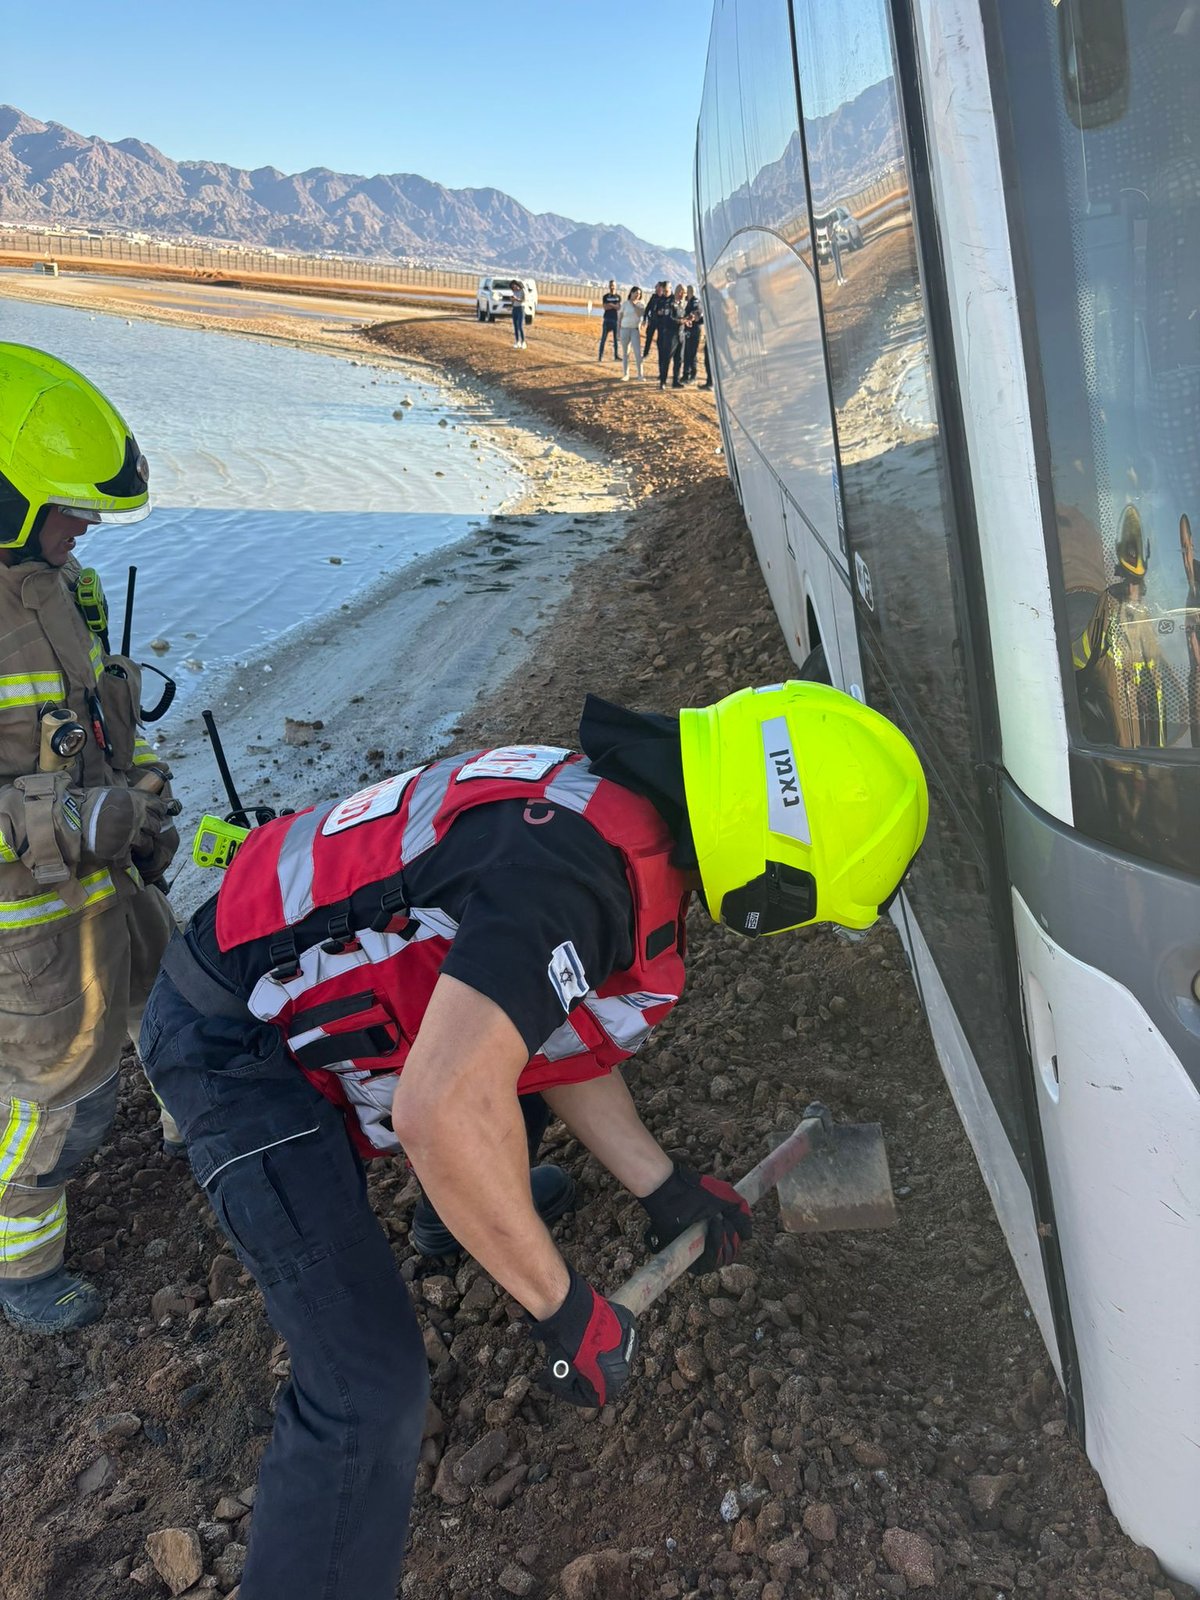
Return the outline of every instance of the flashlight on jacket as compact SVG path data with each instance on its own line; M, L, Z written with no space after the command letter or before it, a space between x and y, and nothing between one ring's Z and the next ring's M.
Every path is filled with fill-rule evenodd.
M82 751L87 739L86 729L66 707L47 706L41 713L40 728L39 771L64 771Z

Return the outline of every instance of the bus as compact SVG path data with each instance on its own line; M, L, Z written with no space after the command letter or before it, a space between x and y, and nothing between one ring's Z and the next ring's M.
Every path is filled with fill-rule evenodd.
M948 1081L1081 1439L1122 1525L1178 1579L1200 1585L1200 556L1200 138L1196 132L1200 5L1184 0L715 0L695 148L695 235L725 454L772 600L800 675L827 680L892 716L920 750L932 789L929 836L893 911Z

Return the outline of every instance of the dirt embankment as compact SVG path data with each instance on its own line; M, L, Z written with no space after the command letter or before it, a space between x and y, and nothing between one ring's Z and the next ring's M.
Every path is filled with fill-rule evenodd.
M1066 1434L1060 1397L935 1061L897 941L886 928L851 948L826 932L750 944L693 917L687 999L629 1075L651 1127L678 1157L733 1176L757 1160L772 1129L794 1125L815 1096L844 1118L883 1121L901 1214L890 1233L801 1240L779 1233L770 1203L736 1266L678 1286L644 1321L645 1370L623 1400L592 1421L530 1390L531 1352L525 1331L476 1267L426 1272L406 1244L412 1187L402 1168L377 1162L371 1188L425 1322L435 1385L403 1594L415 1600L531 1595L541 1600L788 1600L801 1594L851 1600L923 1590L948 1600L990 1600L1019 1593L1051 1600L1179 1600L1190 1594L1122 1535L1082 1454ZM195 1530L205 1576L226 1592L235 1584L250 1512L236 1496L251 1483L287 1360L186 1171L155 1155L149 1091L130 1073L113 1142L74 1190L74 1249L113 1297L108 1319L74 1340L46 1344L0 1335L0 1401L6 1504L0 1591L9 1600L102 1600L167 1593L143 1552L146 1535L167 1526ZM527 665L463 721L461 741L525 738L569 742L586 689L648 708L703 702L742 683L780 678L789 667L719 455L711 396L620 384L591 360L595 331L543 333L515 352L498 326L414 321L376 335L395 348L492 385L622 457L643 500L624 546L588 567ZM564 1252L597 1284L614 1285L642 1255L640 1212L559 1130L548 1151L577 1176L580 1208L559 1231Z

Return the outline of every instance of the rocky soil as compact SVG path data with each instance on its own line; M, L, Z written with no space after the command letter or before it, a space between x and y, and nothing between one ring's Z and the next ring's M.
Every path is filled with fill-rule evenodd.
M756 1235L735 1266L681 1284L643 1320L644 1371L620 1402L593 1417L556 1406L530 1386L533 1352L512 1308L473 1264L426 1269L406 1245L413 1186L402 1166L375 1163L373 1193L423 1317L434 1380L404 1594L414 1600L534 1595L540 1600L786 1600L799 1595L855 1600L925 1591L948 1600L1182 1600L1191 1595L1119 1531L1088 1463L1066 1429L1061 1398L939 1071L898 942L887 927L852 947L825 931L750 944L693 917L687 997L629 1074L648 1121L670 1151L721 1174L740 1175L816 1096L840 1118L883 1122L901 1219L891 1232L798 1239L779 1230L773 1202L763 1203ZM7 1509L0 1538L0 1593L8 1600L100 1600L235 1592L253 1509L253 1478L288 1362L185 1168L157 1153L152 1102L139 1073L129 1070L113 1140L74 1187L72 1255L111 1295L107 1319L73 1339L40 1343L0 1331L0 1479ZM515 397L622 458L642 499L623 547L581 570L573 595L523 668L463 722L461 741L526 738L568 742L586 689L647 708L703 702L740 684L783 677L789 666L720 457L710 396L621 385L593 363L592 329L542 332L518 353L493 329L455 321L408 322L378 337ZM551 1129L547 1147L579 1183L578 1211L558 1229L563 1250L595 1283L613 1286L643 1257L638 1208L561 1132Z

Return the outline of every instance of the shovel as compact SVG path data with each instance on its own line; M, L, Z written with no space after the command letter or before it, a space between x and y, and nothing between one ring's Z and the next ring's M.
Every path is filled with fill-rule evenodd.
M788 1231L801 1233L890 1227L897 1219L882 1132L879 1123L835 1125L827 1108L813 1102L798 1127L734 1187L752 1208L774 1185L778 1190L783 1225ZM647 1309L704 1251L706 1224L697 1221L645 1264L608 1297L637 1316Z

